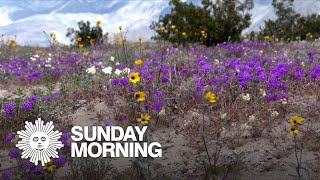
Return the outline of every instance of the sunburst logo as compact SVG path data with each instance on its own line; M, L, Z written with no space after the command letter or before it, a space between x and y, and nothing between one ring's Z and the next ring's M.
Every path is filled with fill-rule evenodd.
M30 158L30 162L34 163L37 166L40 160L43 167L46 163L50 162L50 158L58 158L58 154L57 150L65 146L59 140L62 134L61 132L57 131L53 131L54 127L53 122L51 121L45 124L40 117L34 124L30 122L25 122L25 130L18 131L17 133L21 139L16 145L16 147L23 151L21 158L26 159Z

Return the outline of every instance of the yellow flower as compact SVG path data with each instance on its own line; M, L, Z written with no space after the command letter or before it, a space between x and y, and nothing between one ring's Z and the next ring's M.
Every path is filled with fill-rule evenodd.
M165 27L161 27L160 29L161 31L165 31Z
M137 65L140 65L144 62L140 59L139 59L135 61L136 66Z
M141 117L136 119L138 120L137 121L141 123L143 125L148 123L150 119L150 116L146 114L141 114Z
M289 129L289 132L292 134L297 135L299 133L299 129L298 131L297 126L293 125L291 125Z
M186 32L182 32L182 35L185 36L186 36Z
M88 39L91 39L91 36L87 36Z
M53 164L53 160L51 160L51 161L45 164L44 169L45 170L49 172L53 172L56 168L57 167Z
M101 23L101 20L97 20L96 23L98 25L102 24Z
M275 41L278 42L279 42L279 38L275 38Z
M79 48L83 48L84 46L84 44L79 44L79 46L78 44Z
M141 41L142 40L142 36L138 36L138 40Z
M213 93L209 91L209 92L206 93L205 98L206 99L210 102L212 103L216 102L216 95Z
M140 76L139 72L132 72L131 74L130 72L129 78L130 82L135 83L139 82L140 80Z
M171 29L175 29L177 27L175 25L171 25Z
M122 30L122 26L118 26L119 30Z
M139 102L145 101L145 93L140 91L139 91L134 94L134 95L138 103Z
M51 37L55 36L55 35L52 31L50 34Z
M299 116L294 116L290 118L290 124L292 125L296 125L300 123L305 119Z
M78 36L77 41L82 41L82 39L83 38L79 37Z
M16 43L14 43L10 46L15 47L16 47Z

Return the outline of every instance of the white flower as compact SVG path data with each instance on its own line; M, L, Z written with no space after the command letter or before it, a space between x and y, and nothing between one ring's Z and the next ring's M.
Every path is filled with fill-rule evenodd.
M89 74L95 74L96 73L96 69L95 66L93 66L89 68L85 71Z
M303 66L305 66L305 62L301 62L301 66L305 67Z
M239 73L240 73L240 69L236 68L236 72Z
M124 73L130 74L128 73L130 73L130 69L129 68L125 68L121 71Z
M164 107L159 113L160 116L162 116L166 115Z
M266 91L262 89L260 89L260 92L263 97L267 96L266 95Z
M225 119L227 115L227 113L223 113L225 114L221 114L221 119Z
M116 61L116 65L119 65L121 63L117 62Z
M277 117L279 114L279 112L274 110L274 111L271 112L271 116L273 117Z
M51 53L49 53L48 56L51 56Z
M36 58L35 57L31 57L30 58L32 61L36 61Z
M242 99L245 101L250 101L250 94L246 93L248 94L242 94Z
M38 58L40 56L37 54L33 56L36 58Z
M102 70L103 73L106 74L111 74L112 72L112 67L108 66L110 67L107 67L103 69Z
M121 70L117 69L116 69L114 73L119 76L122 72Z
M287 103L286 99L281 99L280 102L282 105L286 105Z
M219 63L220 63L218 59L213 60L215 61L215 65L219 65Z
M114 61L115 59L112 55L110 58L110 61Z
M249 122L252 123L256 120L255 116L254 115L250 115L252 116L249 116Z

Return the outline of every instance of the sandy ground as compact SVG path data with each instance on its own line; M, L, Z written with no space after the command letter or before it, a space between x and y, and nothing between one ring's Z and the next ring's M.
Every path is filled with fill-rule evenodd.
M245 156L241 159L244 165L239 172L229 173L225 179L237 179L244 180L249 179L270 180L277 179L281 180L288 179L295 179L288 174L295 174L295 170L288 164L295 163L294 152L291 141L284 142L280 140L276 149L269 141L267 137L262 137L257 140L246 138L243 145L233 150L225 146L222 150L222 157L231 156L233 152L237 153L244 152ZM163 148L163 157L154 159L154 164L158 166L157 171L172 175L175 179L199 179L202 172L195 163L199 150L192 146L187 138L181 134L177 134L175 129L171 127L162 127L153 131L151 136L153 140L160 143ZM100 125L98 114L102 111L109 112L110 108L103 102L97 102L93 108L88 108L88 103L85 100L79 101L77 109L72 115L72 125L83 126ZM320 179L320 151L309 151L307 149L303 156L303 161L312 164L315 170L308 169L309 172L303 172L303 176L307 179ZM314 97L297 97L288 101L290 108L296 112L302 109L306 108L307 104L312 103L318 103ZM8 150L0 148L0 160L2 165L1 170L15 166L16 162L7 158ZM119 171L123 171L131 166L130 158L113 158L112 163ZM0 90L0 100L7 98L11 99L18 98L16 89ZM58 179L69 172L68 164L66 167L58 170ZM31 94L31 88L23 90L28 94ZM313 125L320 128L320 118L318 122ZM205 156L205 151L200 153ZM182 118L176 117L179 121Z

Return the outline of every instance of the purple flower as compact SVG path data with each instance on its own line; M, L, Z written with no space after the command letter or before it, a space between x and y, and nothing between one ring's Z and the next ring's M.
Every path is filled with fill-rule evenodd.
M16 107L16 103L14 102L8 102L3 105L3 109L7 114L14 111Z
M19 153L20 154L18 149L16 148L11 148L9 151L8 156L12 159L16 159L19 157Z
M121 78L120 81L120 83L124 86L128 84L128 78Z
M4 171L3 172L1 178L3 180L11 180L13 175L14 174L10 171L12 170L6 170Z
M277 100L277 95L276 94L268 93L267 93L265 97L266 100L269 101L273 101Z
M212 85L217 83L218 82L218 78L214 77L212 77L209 81L210 84Z
M11 142L13 140L14 136L12 132L9 132L6 136L5 141L7 142Z
M113 79L111 80L113 85L115 85L115 86L119 84L119 80L117 79Z
M109 119L104 119L103 121L102 119L102 124L106 126L111 126L112 125L112 121Z
M34 166L33 165L30 161L26 160L22 160L20 164L20 166L21 168L27 170L25 169L30 169Z
M162 105L161 102L156 102L155 104L154 102L153 109L158 112L162 109Z
M54 165L58 167L63 167L65 164L67 160L63 154L62 153L59 157L53 160Z
M35 103L37 100L37 96L33 95L29 96L28 100L33 103Z
M43 170L43 166L40 164L38 165L33 169L31 173L33 174L31 175L35 175Z
M60 97L62 95L60 91L57 91L52 94L56 97Z
M146 110L150 110L151 106L151 105L147 103L146 105L145 103L145 108Z
M167 83L168 82L168 78L165 76L164 75L161 79L162 84L163 83Z
M28 101L24 101L21 105L23 110L31 110L33 108L33 104L32 103Z
M42 102L50 102L51 101L51 97L49 96L42 96L41 99Z
M62 134L60 139L63 145L64 144L66 146L69 144L67 143L70 137L69 132L65 131L62 131Z

